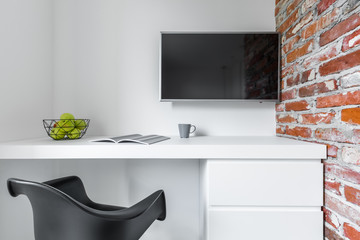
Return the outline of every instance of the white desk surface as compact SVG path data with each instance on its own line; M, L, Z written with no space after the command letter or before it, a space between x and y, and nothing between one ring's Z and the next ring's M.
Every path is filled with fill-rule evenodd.
M56 141L49 138L44 138L16 141L0 143L0 159L326 159L326 146L324 145L311 143L273 136L197 136L184 139L175 136L170 139L165 141L150 145L145 145L133 143L123 143L119 144L109 143L99 143L89 142L90 139L95 139L100 137L87 137L77 140L62 140Z

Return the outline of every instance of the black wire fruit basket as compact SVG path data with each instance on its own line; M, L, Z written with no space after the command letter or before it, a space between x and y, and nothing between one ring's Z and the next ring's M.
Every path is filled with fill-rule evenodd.
M43 125L49 137L55 140L73 140L82 138L85 135L88 128L89 127L90 119L43 119Z

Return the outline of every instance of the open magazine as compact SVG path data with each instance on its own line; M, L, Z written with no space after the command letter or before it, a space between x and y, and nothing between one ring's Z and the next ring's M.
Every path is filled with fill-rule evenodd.
M130 135L127 135L114 137L108 138L103 138L91 140L89 141L94 142L101 142L120 143L129 142L134 143L138 143L148 145L170 139L169 137L158 135L147 135L134 134Z

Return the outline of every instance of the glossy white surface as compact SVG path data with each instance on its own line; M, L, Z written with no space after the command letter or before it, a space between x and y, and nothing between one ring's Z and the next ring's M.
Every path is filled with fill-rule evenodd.
M211 210L209 214L209 240L238 240L240 239L249 240L318 240L323 239L323 230L322 221L323 215L321 211L313 211L271 210L266 211L253 209L247 210Z
M204 214L200 220L204 240L237 240L241 235L241 239L258 240L269 239L290 240L298 240L302 239L313 240L322 239L323 229L323 214L321 210L323 203L323 166L320 159L290 159L248 159L230 160L220 159L216 160L210 159L201 161L201 196L201 210ZM299 228L303 230L298 234Z
M238 161L208 160L209 176L209 205L214 206L232 206L236 205L249 206L323 206L323 166L320 159L311 161L293 161L289 160L281 161Z
M89 142L90 139L98 138L100 137L89 137L78 140L66 141L56 141L49 138L46 138L0 143L0 159L113 159L122 158L127 159L131 158L162 159L319 159L326 158L326 146L324 145L310 143L272 136L264 136L216 137L202 136L200 137L193 137L186 139L181 139L178 137L173 137L169 140L151 145L143 145L131 143L126 144L98 143Z

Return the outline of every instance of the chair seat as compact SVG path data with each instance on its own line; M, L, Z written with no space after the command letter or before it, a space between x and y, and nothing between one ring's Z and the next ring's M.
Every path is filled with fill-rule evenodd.
M138 240L155 220L164 220L166 216L166 210L165 195L163 190L157 191L130 207L112 206L93 202L87 195L83 184L80 178L76 176L69 176L41 183L37 182L12 178L8 179L8 189L10 194L15 197L21 194L26 195L29 199L32 205L34 220L34 231L36 240Z

